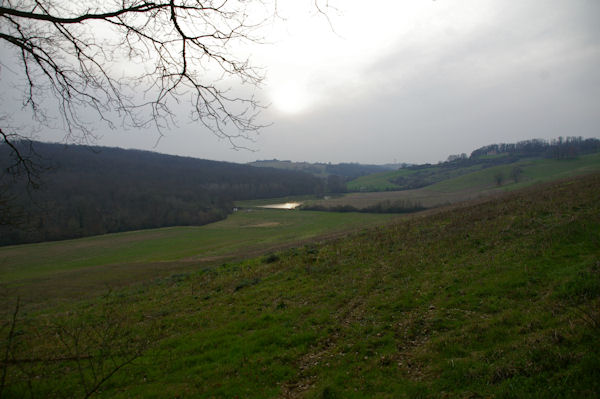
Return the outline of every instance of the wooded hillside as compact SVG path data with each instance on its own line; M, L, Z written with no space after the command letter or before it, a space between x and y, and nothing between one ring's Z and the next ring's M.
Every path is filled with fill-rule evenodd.
M69 146L36 142L32 144L35 154L30 152L27 144L21 143L21 149L38 165L40 189L32 190L25 175L14 176L6 170L14 161L6 145L0 146L0 161L2 168L0 199L4 217L0 227L0 245L61 239L131 230L177 225L200 225L224 218L232 209L234 200L263 198L315 193L322 190L323 181L306 173L173 156L143 151L84 146Z

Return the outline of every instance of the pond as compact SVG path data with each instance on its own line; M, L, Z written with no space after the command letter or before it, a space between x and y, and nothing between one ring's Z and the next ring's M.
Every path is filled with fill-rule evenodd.
M302 204L298 202L288 202L286 203L274 204L259 206L259 208L274 209L278 209L291 210L296 208Z

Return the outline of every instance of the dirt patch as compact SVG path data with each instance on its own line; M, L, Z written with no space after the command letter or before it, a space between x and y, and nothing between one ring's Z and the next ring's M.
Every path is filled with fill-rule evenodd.
M248 227L273 227L281 225L281 223L279 222L266 222L262 223L245 226Z

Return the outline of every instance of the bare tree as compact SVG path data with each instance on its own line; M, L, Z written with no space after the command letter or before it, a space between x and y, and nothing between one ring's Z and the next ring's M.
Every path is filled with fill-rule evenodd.
M174 106L182 103L190 106L190 117L218 136L229 141L234 148L240 148L262 125L255 119L262 106L253 96L239 96L229 90L234 80L250 86L257 86L263 80L260 71L253 67L244 55L243 45L259 41L258 28L266 21L277 14L277 0L84 0L77 2L54 0L0 0L0 43L11 53L14 64L2 60L4 69L18 70L22 75L23 104L31 113L34 119L44 125L56 114L64 126L67 140L73 142L93 141L93 127L98 119L113 128L118 122L124 126L142 127L155 126L161 134L176 121ZM0 125L1 140L10 145L17 133ZM321 14L325 6L315 1L316 8ZM7 79L4 72L0 78Z
M523 173L523 169L519 166L516 166L512 168L510 172L510 176L513 180L517 184L520 180Z
M504 181L504 175L502 171L497 171L494 175L493 177L495 182L497 186L501 186Z
M123 310L122 303L112 297L110 292L97 301L95 306L84 311L71 311L64 314L54 314L48 318L40 317L34 320L28 320L20 314L21 302L18 296L13 310L7 307L0 317L0 377L0 399L4 397L77 397L88 398L94 395L114 376L143 356L145 352L158 337L154 328L150 327L143 337L139 335L129 313ZM48 384L48 381L56 382L57 374L72 374L77 382L70 384L61 382ZM5 300L5 292L1 292L2 299ZM3 301L3 305L8 305L8 301Z

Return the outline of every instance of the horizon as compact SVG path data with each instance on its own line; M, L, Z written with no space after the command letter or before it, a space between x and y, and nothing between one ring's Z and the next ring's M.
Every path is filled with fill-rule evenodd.
M350 160L350 161L333 162L331 161L318 161L312 162L304 160L295 160L275 158L267 159L256 159L251 161L243 162L230 161L221 159L202 158L195 156L168 153L159 151L156 149L151 149L129 148L117 146L92 144L85 144L43 141L36 141L45 144L52 144L66 146L80 146L97 148L116 149L127 151L140 151L163 155L202 160L217 162L234 163L232 164L247 165L252 163L265 162L282 162L332 165L347 164L351 164L379 166L383 166L390 165L399 166L404 164L408 166L432 164L431 165L448 162L450 156L465 154L470 157L473 152L481 148L491 145L516 144L529 141L535 141L539 140L546 143L551 144L555 141L560 139L575 138L580 138L584 140L593 139L599 139L595 137L571 136L560 136L547 139L537 138L520 140L513 142L490 142L469 151L463 151L452 154L447 154L444 158L434 162L411 163L402 161L381 163L364 163Z
M232 49L266 73L262 84L256 87L226 81L233 93L245 97L254 96L265 105L271 105L260 115L260 123L267 125L251 140L237 143L253 150L233 150L227 140L220 139L197 123L188 122L185 95L174 109L176 121L161 133L153 129L111 129L90 118L95 137L66 137L59 118L50 114L47 121L55 129L35 124L21 106L19 85L23 80L9 61L14 55L5 45L0 47L3 63L1 88L6 94L0 102L9 126L27 126L31 138L42 141L86 142L91 145L137 149L197 158L242 163L274 158L313 163L318 162L376 164L404 163L419 164L443 161L448 155L465 152L487 144L563 136L599 137L600 115L600 31L593 16L600 14L600 3L581 0L549 5L539 0L527 0L510 6L499 0L403 2L387 4L382 1L374 2L366 9L354 0L336 4L331 1L326 17L314 11L312 2L280 2L278 6L279 19L268 20L256 33L264 39L263 43L238 45Z

